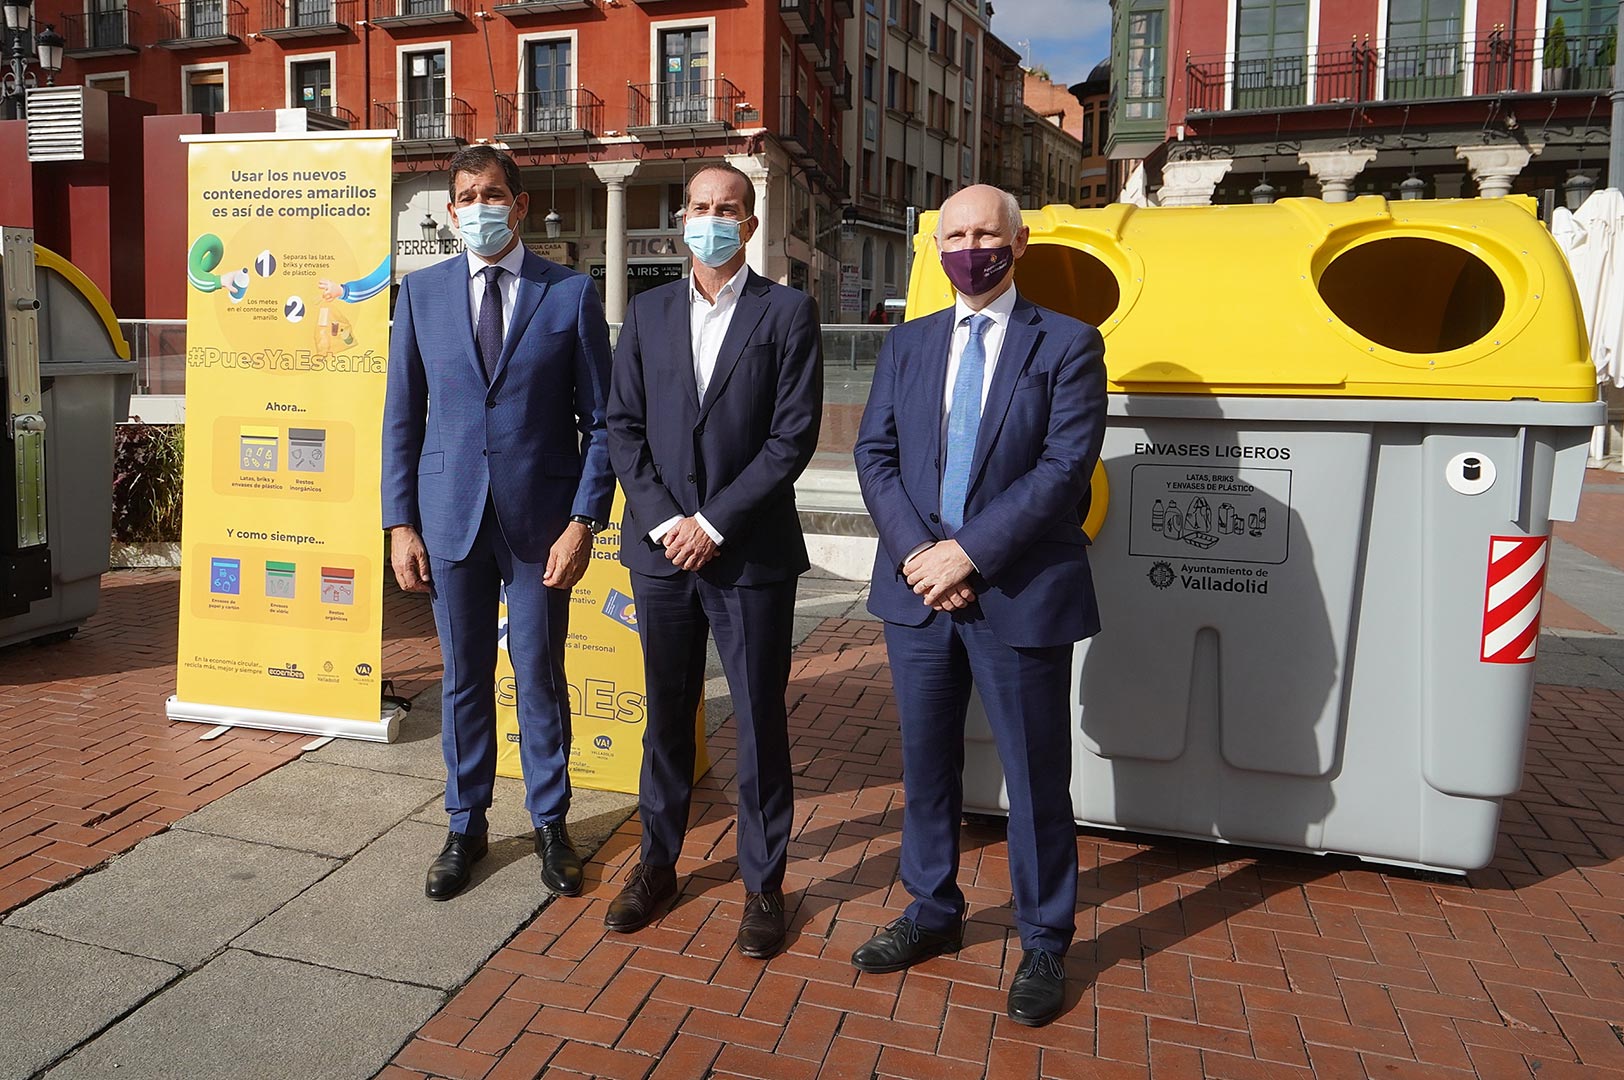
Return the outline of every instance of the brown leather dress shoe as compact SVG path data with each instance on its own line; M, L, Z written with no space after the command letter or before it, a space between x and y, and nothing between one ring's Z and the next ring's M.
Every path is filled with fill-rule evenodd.
M620 893L611 901L604 922L605 928L618 933L631 933L648 925L677 894L677 882L674 867L656 867L640 863L632 871Z
M747 957L765 960L777 954L783 947L786 934L783 893L778 890L765 893L748 893L737 936L737 942L740 952Z

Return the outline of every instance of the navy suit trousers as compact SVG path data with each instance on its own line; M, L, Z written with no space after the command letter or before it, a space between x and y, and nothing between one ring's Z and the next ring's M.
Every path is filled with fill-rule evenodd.
M639 797L643 862L653 866L675 867L687 826L696 754L695 713L704 692L707 632L714 633L730 689L737 727L738 863L747 892L768 892L781 889L793 816L793 781L788 744L786 695L791 661L796 578L758 585L717 586L690 571L659 577L631 573L645 661L647 716Z
M469 556L454 562L430 556L432 606L444 661L442 692L442 746L447 768L446 806L452 831L481 836L487 831L486 810L491 804L497 757L495 668L499 643L498 606L505 588L508 611L505 642L515 671L522 770L526 786L526 804L535 825L565 820L571 793L567 769L572 721L564 665L570 592L543 585L544 563L523 562L512 553L489 499Z
M885 623L887 649L901 724L905 804L900 874L913 902L905 913L924 929L948 932L964 917L965 897L958 885L965 721L972 684L979 690L1005 773L1009 805L1008 848L1016 926L1025 949L1039 948L1064 955L1074 935L1077 888L1076 833L1070 794L1071 760L1069 689L1073 644L1025 649L1000 642L976 603L952 616L938 612L920 627Z

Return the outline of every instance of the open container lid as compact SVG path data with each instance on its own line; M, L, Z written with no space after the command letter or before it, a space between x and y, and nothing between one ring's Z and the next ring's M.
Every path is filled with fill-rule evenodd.
M1565 258L1524 197L1398 202L1371 195L1341 204L1290 198L1273 204L1144 209L1124 204L1089 210L1057 205L1023 214L1032 242L1017 266L1017 288L1034 302L1099 326L1106 339L1111 389L1117 392L1590 402L1596 399L1596 380L1575 288ZM907 313L909 319L950 306L955 296L941 268L933 236L938 213L921 214Z

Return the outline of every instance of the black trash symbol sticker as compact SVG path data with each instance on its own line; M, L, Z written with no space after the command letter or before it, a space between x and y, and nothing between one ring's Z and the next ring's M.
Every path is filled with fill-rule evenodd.
M1494 484L1496 477L1495 465L1488 455L1479 451L1469 451L1452 457L1445 469L1445 480L1453 490L1463 495L1474 496L1488 491Z

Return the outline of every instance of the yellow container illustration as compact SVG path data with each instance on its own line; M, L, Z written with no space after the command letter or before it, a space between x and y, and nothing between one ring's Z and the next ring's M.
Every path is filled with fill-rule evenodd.
M1566 262L1526 197L1397 202L1370 195L1342 204L1291 198L1273 204L1144 209L1122 204L1089 210L1058 206L1023 213L1032 244L1017 266L1017 288L1035 302L1094 324L1105 334L1111 390L1183 394L1503 400L1594 401L1597 391L1579 305ZM954 295L941 267L933 237L937 214L921 214L906 313L910 319L951 305Z

